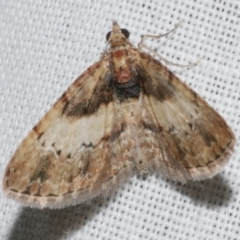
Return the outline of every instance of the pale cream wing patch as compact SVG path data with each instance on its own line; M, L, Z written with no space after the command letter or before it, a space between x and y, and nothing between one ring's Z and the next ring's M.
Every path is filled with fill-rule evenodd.
M110 75L109 66L109 59L105 59L100 62L95 64L84 72L69 88L34 128L20 145L13 156L6 169L3 185L6 193L10 196L30 206L41 207L51 207L56 208L79 203L87 200L100 194L106 194L126 177L127 169L122 161L111 161L113 152L108 146L110 140L116 138L123 130L121 125L115 125L113 130L113 117L114 113L112 100L113 96L112 88L109 87L109 79Z
M162 172L169 178L183 182L190 180L202 180L216 175L219 171L228 161L229 155L233 149L235 139L234 135L222 117L191 89L182 82L171 72L159 62L146 53L140 53L140 59L138 63L138 70L143 82L143 90L145 93L143 99L143 123L145 130L146 138L153 161L153 165Z

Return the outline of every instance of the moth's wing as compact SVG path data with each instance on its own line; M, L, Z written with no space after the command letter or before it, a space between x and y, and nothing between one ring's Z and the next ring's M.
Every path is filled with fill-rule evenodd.
M188 180L202 180L216 175L223 166L227 163L235 141L234 135L222 117L191 89L182 82L171 72L159 62L146 53L140 53L140 58L138 66L138 71L143 83L143 89L145 93L143 96L143 121L146 138L149 144L149 152L152 156L154 166L168 177L172 179L184 182Z
M28 205L38 207L62 207L82 202L98 195L106 193L120 181L126 177L126 171L122 169L123 164L121 161L117 162L111 162L111 151L108 147L109 139L119 131L119 129L112 130L113 109L112 96L113 98L112 88L109 87L110 82L109 59L105 59L95 64L85 71L69 88L36 126L32 130L16 151L6 169L5 176L3 182L5 192L11 197L15 198Z

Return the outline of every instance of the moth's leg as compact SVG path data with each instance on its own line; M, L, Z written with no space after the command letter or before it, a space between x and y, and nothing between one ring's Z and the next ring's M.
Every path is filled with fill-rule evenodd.
M150 52L154 54L160 58L166 65L173 65L175 66L187 68L195 66L200 62L202 58L201 57L197 59L198 60L194 62L186 65L179 64L170 62L162 56L155 51L150 48L144 44L144 42L146 39L147 38L151 38L158 39L167 36L172 33L181 25L182 21L180 21L173 29L166 33L162 35L157 36L155 35L143 35L141 40L139 44L138 45L138 50L141 52L144 47L146 49Z
M104 50L104 52L100 53L100 56L99 60L101 61L109 52Z
M107 49L109 45L109 44L108 42L104 50L100 55L100 60L101 60L109 53Z

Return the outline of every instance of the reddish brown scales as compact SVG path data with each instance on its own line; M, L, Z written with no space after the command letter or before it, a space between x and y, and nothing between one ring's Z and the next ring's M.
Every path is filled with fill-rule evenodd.
M126 50L125 49L123 50L117 50L112 53L113 58L117 58L120 62L122 60L120 59L126 55Z
M118 50L113 50L111 54L111 60L112 72L114 73L115 79L118 83L125 83L132 79L131 74L129 60L129 53L126 49L120 50L116 49Z

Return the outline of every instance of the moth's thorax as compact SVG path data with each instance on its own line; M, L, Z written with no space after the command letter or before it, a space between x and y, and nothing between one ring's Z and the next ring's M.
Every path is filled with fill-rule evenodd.
M111 65L115 81L116 81L119 83L125 83L131 80L131 71L129 51L126 49L118 49L112 52L111 53Z
M131 43L129 43L128 39L125 37L120 28L116 22L115 23L114 21L113 26L109 40L110 47L110 51L109 51L111 56L110 59L110 63L114 77L114 80L121 84L130 81L131 77L131 73L130 68L131 68L130 63L130 56L129 51L132 47Z

